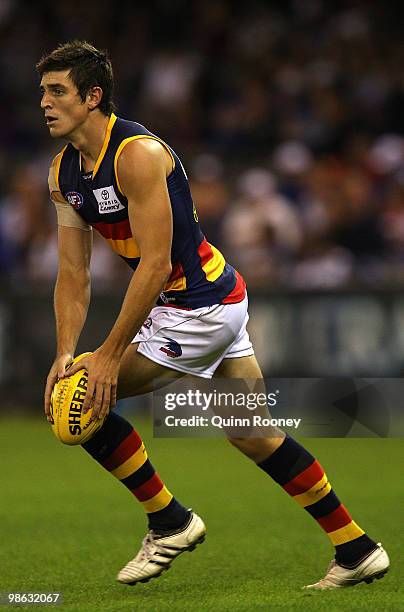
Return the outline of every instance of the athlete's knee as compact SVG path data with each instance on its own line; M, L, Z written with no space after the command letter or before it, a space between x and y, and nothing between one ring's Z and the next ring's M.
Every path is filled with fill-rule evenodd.
M284 436L279 437L246 438L228 438L230 443L253 461L256 463L260 463L269 457L281 444L283 442Z

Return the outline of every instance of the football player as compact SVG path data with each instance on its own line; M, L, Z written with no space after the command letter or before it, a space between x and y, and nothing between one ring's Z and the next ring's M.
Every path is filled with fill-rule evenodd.
M45 394L45 413L50 418L49 401L54 381L66 375L66 367L72 360L90 302L90 264L92 232L97 230L133 271L119 315L100 348L71 367L69 374L84 368L88 371L88 389L82 410L87 411L92 401L94 417L107 418L101 429L82 447L127 487L143 506L148 518L148 532L137 555L118 573L119 582L131 584L159 576L181 552L193 549L205 536L205 525L200 517L177 500L155 472L142 441L132 425L112 411L117 399L152 391L154 378L170 380L189 374L207 378L262 379L262 375L247 332L248 308L245 281L202 233L184 167L173 149L141 124L118 117L114 114L112 65L106 53L85 42L75 41L62 45L41 59L37 66L41 81L41 105L51 137L63 139L68 143L54 159L49 172L49 188L58 216L59 266L54 298L57 335L56 357L48 376ZM230 438L230 442L264 471L304 508L325 532L335 549L335 557L324 577L309 588L321 589L347 586L383 576L390 565L386 552L355 522L334 491L320 463L295 440L276 429L268 437Z

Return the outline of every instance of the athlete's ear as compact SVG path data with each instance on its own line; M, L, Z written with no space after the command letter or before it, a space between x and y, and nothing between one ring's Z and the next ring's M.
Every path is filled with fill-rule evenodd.
M90 110L94 110L100 103L103 95L103 92L101 88L97 86L93 86L89 91L87 95L88 107Z

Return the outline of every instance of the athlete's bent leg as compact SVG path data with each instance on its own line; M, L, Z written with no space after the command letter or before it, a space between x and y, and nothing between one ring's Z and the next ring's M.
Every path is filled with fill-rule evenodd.
M229 442L257 464L269 457L283 442L285 435L282 431L274 427L266 429L273 430L270 436L266 437L248 438L228 437ZM215 372L215 377L252 380L257 381L263 379L262 373L258 363L254 355L245 357L224 359Z
M262 438L229 438L230 442L251 459L303 507L319 523L330 539L336 550L335 561L336 565L347 570L338 584L331 584L331 586L343 586L364 580L368 581L373 577L379 577L388 569L388 556L353 520L334 492L321 465L310 453L288 435L274 429L273 436ZM262 373L254 356L224 359L217 370L214 376L226 378L262 379ZM377 564L372 562L368 569L368 561L374 556L378 558ZM329 580L326 587L320 585L316 588L330 588ZM346 572L353 572L351 577L346 578ZM360 581L352 575L360 574ZM366 567L366 571L362 572L362 565ZM380 571L380 558L383 566ZM373 567L377 567L378 575Z
M170 383L174 379L184 377L184 373L163 366L147 358L137 351L139 343L132 343L126 350L122 358L119 375L117 395L118 399L136 396L153 391L158 383L160 387Z

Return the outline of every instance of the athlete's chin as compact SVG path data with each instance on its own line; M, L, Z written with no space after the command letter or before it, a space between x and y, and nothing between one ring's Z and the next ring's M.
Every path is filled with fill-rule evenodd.
M48 126L50 135L53 138L65 138L68 132L59 126L55 125L50 125Z

